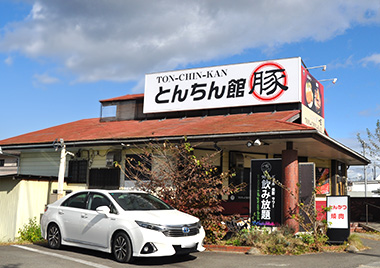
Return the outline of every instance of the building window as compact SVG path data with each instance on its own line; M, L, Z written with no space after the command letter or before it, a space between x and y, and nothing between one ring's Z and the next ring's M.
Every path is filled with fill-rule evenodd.
M5 160L4 159L0 159L0 167L4 167L5 165Z
M69 171L67 183L86 183L87 181L87 174L88 164L87 160L73 160L69 161L69 168L68 173Z
M251 159L265 159L269 157L265 154L253 153L246 153L231 151L229 157L229 169L236 175L229 179L229 184L236 185L234 186L244 184L247 186L241 191L236 194L229 196L234 199L230 201L248 201L249 199L250 176L251 168Z
M117 111L117 106L115 105L102 105L101 116L101 118L107 118L116 117Z
M92 189L98 188L101 189L119 189L120 183L120 169L118 168L95 168L97 169L92 168L91 170L90 168L89 183L89 188Z

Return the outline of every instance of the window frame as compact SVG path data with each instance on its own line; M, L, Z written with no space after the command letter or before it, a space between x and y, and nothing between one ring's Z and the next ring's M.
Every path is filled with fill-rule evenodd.
M79 192L81 193L77 193L65 200L61 205L63 207L71 208L82 209L88 209L88 199L89 193L87 192ZM72 200L79 197L77 196L82 196L80 195L85 195L84 202L84 207L72 206L71 207Z
M69 163L68 172L67 183L82 183L86 184L87 183L88 173L88 160L70 160ZM81 173L85 173L83 178L83 174L81 177ZM82 171L86 170L85 171L85 172ZM84 165L85 162L85 167Z
M111 199L107 197L107 196L102 193L96 192L90 192L87 198L87 209L92 211L96 211L96 208L94 209L91 208L92 202L95 198L97 196L95 195L100 196L108 201L109 205L105 205L110 208L110 213L113 214L119 214L115 206L111 200Z

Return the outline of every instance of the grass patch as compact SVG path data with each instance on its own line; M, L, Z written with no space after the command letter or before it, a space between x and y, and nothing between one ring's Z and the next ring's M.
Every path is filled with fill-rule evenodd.
M348 238L347 244L348 243L350 245L355 246L358 250L362 250L366 249L366 248L363 244L361 239L359 235L355 233L351 234Z

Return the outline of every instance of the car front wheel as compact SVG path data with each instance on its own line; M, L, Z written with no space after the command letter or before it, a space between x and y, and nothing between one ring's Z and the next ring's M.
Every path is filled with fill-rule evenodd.
M47 234L48 244L50 248L55 249L59 249L61 246L61 234L59 228L56 224L52 224L50 225L49 225Z
M127 234L123 232L118 232L115 236L112 243L112 250L116 261L124 263L131 262L132 260L132 247L131 242Z

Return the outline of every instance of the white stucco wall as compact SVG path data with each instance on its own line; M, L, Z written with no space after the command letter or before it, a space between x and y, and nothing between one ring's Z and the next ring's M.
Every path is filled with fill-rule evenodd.
M44 208L47 201L49 190L49 182L45 181L37 181L15 180L11 177L1 178L0 183L0 241L5 242L14 241L18 234L19 229L29 222L29 219L36 217L38 224L40 220L40 215L44 212Z

